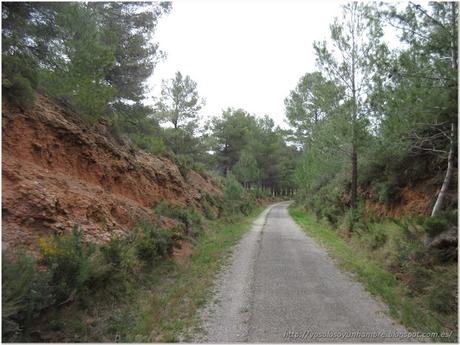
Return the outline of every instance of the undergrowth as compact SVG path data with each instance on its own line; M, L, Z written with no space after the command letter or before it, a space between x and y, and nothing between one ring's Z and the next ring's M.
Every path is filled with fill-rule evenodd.
M2 267L3 277L2 292L2 339L7 342L98 341L132 341L141 342L175 341L185 326L193 325L195 312L203 303L222 259L227 251L248 228L254 216L259 212L259 207L247 217L236 215L223 221L203 219L193 208L176 206L164 202L157 205L157 212L177 220L182 225L168 230L147 220L140 220L127 237L113 239L101 245L84 243L81 229L76 226L70 233L43 237L39 242L40 254L38 260L25 253L3 255ZM179 248L182 240L193 238L193 254L178 261L172 258L174 247Z
M30 328L40 314L58 312L62 307L73 303L84 309L92 304L95 290L114 297L126 291L128 280L160 264L160 260L170 256L179 236L172 231L165 230L146 220L141 220L127 238L115 238L100 246L84 243L81 231L76 225L71 232L63 235L52 235L39 240L40 256L38 261L25 253L14 256L3 255L2 266L3 277L2 294L2 336L5 341L41 341L41 338L35 339Z
M448 212L434 218L426 217L407 217L401 220L391 219L367 220L360 214L346 213L333 224L326 217L322 218L299 207L291 207L289 211L292 217L304 228L307 233L324 245L330 253L344 269L354 272L371 293L381 297L388 305L391 316L401 321L408 329L424 332L452 333L451 337L431 339L435 341L457 341L457 306L458 298L457 275L457 248L446 245L440 248L429 246L428 243L438 234L448 230L457 224L457 212Z

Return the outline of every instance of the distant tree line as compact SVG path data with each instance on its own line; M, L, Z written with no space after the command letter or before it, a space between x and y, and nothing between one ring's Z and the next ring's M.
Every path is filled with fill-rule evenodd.
M297 159L299 153L295 146L286 144L286 133L280 128L275 126L274 121L268 116L258 118L240 109L226 109L220 117L213 118L209 125L211 132L210 137L211 141L210 146L213 152L212 159L213 166L224 174L231 172L247 189L256 188L273 195L292 195L295 187L293 178Z

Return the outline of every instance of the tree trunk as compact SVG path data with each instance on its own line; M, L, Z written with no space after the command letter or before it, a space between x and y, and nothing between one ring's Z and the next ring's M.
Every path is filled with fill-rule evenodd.
M454 39L456 31L458 30L457 25L457 17L456 8L457 4L453 1L451 5L452 19L452 31L451 36L452 34L451 45L451 64L454 71L457 71L458 67L457 55L458 51L456 45L456 40Z
M357 156L356 149L355 145L353 145L352 152L352 175L351 196L351 206L354 210L356 208L357 196L357 181L358 177L357 160Z
M354 32L352 32L352 59L351 63L352 71L351 79L352 85L352 100L353 102L351 127L352 155L351 159L352 167L351 195L351 207L353 210L356 208L357 194L357 181L358 177L357 158L357 141L356 124L358 116L358 104L356 84L356 52L355 39Z
M451 179L453 168L453 149L454 129L454 125L452 122L451 126L450 143L450 147L448 155L448 162L447 169L445 177L434 206L432 210L431 217L434 217L442 208L444 200L446 195L447 189Z

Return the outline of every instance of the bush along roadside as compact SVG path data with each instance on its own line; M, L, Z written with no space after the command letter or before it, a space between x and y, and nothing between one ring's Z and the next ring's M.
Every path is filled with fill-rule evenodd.
M2 337L7 342L27 341L118 341L120 337L126 341L155 341L175 339L182 328L192 322L195 311L202 304L223 256L249 226L252 218L261 210L243 189L237 191L242 201L230 199L226 193L220 205L211 196L204 198L203 211L204 217L193 207L176 205L163 201L155 206L156 214L175 220L178 224L169 229L162 228L159 223L144 219L139 221L126 237L113 239L101 245L84 243L81 230L77 225L69 233L44 237L38 241L39 252L36 259L25 252L15 255L4 252L2 264L3 279L2 290ZM171 257L175 248L179 248L186 241L193 247L193 254L179 263ZM224 207L230 203L237 206L229 212ZM179 304L186 299L188 307L183 310ZM164 310L164 304L171 304L172 309ZM179 324L176 318L183 319ZM155 338L150 337L155 332ZM156 317L162 320L157 322Z
M179 236L172 231L163 229L145 220L139 222L128 237L121 239L115 238L100 246L83 243L81 230L76 225L70 234L46 236L39 241L40 259L37 260L24 253L11 257L3 254L2 267L3 277L2 294L2 336L5 341L24 341L37 340L29 333L30 327L42 313L55 313L62 307L71 303L76 303L82 307L89 305L95 291L116 295L126 290L126 281L154 266L161 260L170 256Z
M444 235L441 242L439 235L456 231L457 217L456 212L448 212L435 218L425 217L407 217L401 220L383 219L370 221L359 215L346 214L332 224L325 218L319 218L314 214L297 205L290 207L289 212L296 222L314 239L322 244L341 267L356 274L357 279L362 282L371 293L382 298L389 308L390 315L399 321L410 330L425 332L436 332L450 336L442 338L433 338L432 341L457 341L457 295L457 246L449 242L449 238Z

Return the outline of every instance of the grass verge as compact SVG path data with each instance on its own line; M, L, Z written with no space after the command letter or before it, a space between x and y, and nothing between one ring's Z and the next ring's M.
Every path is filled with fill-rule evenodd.
M390 315L399 321L410 330L422 332L436 332L443 335L450 335L445 337L432 339L433 341L452 342L457 342L457 332L450 327L446 327L446 319L427 310L419 295L415 294L389 271L384 264L372 258L369 252L359 246L340 237L338 233L327 223L317 221L314 216L297 207L289 207L289 213L293 218L305 231L312 238L321 244L336 261L339 267L355 273L357 278L368 290L372 294L380 297L388 305Z

